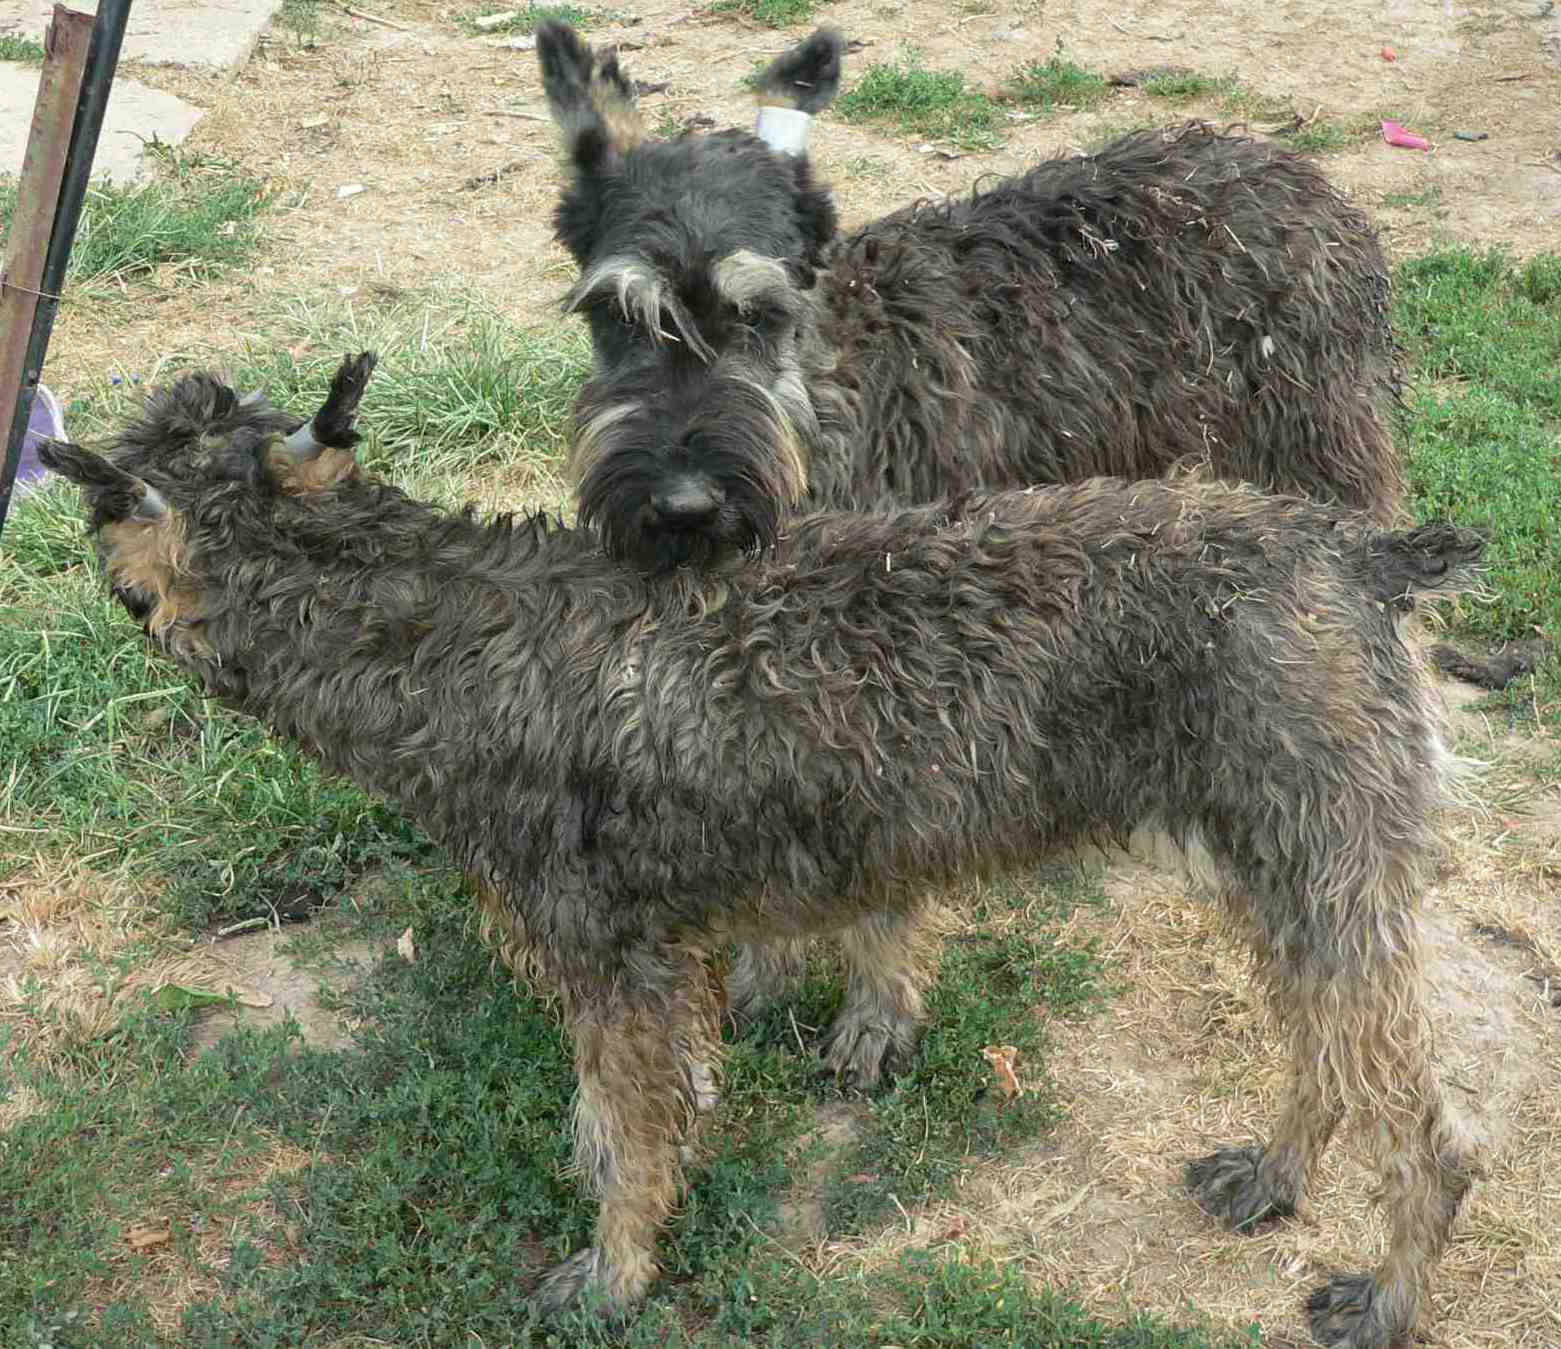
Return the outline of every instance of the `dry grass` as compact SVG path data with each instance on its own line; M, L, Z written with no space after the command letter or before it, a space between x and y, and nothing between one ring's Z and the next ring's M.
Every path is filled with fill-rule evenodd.
M281 1265L297 1259L298 1227L280 1211L264 1187L274 1177L295 1175L322 1160L295 1145L281 1141L236 1165L226 1165L221 1157L212 1160L211 1169L194 1191L200 1216L192 1221L182 1214L150 1212L128 1230L118 1250L104 1253L113 1273L91 1280L89 1297L100 1306L137 1294L145 1298L154 1327L170 1343L179 1342L186 1310L197 1304L226 1301L222 1275L230 1264L234 1246L241 1238L259 1249L266 1264ZM211 1212L221 1213L221 1222L204 1217Z
M222 996L231 994L247 1005L266 1006L267 997L234 978L231 965L211 949L192 949L190 939L172 936L152 899L156 884L94 871L83 865L39 856L0 883L0 1023L11 1031L10 1045L54 1058L76 1045L100 1039L114 1031L144 996L164 990Z

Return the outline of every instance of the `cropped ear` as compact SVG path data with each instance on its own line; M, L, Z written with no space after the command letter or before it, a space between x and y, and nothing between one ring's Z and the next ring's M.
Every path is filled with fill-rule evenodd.
M633 87L620 68L615 51L600 59L567 23L547 20L536 29L536 46L544 87L552 115L564 133L566 147L577 170L584 174L599 172L632 150L645 137L645 128L634 101Z
M326 400L315 416L281 439L270 444L265 453L267 467L276 488L290 495L300 495L338 485L358 469L353 449L361 437L354 423L369 379L378 362L374 352L345 355L332 380Z
M781 54L759 76L756 84L759 105L783 108L814 116L824 109L838 93L842 74L841 57L845 42L836 30L820 28L803 42Z
M128 521L150 523L164 519L170 512L168 504L159 493L143 480L121 469L102 456L81 446L62 441L46 440L39 444L39 459L46 467L81 486L92 509L94 529L111 523Z

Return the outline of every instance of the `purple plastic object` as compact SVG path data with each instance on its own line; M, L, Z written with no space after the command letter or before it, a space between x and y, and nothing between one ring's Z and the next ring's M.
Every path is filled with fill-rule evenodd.
M37 452L38 443L44 439L64 440L66 436L62 414L58 401L46 387L40 384L36 388L13 489L13 498L19 501L43 484L49 473L39 460Z

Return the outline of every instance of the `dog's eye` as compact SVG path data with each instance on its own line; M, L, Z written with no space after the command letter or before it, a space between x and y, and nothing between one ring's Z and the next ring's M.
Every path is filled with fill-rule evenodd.
M796 327L795 316L785 307L766 305L755 308L747 317L746 322L767 340L783 340L794 334Z

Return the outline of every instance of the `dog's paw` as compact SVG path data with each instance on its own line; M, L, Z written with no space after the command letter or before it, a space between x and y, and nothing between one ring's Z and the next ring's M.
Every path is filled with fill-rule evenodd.
M599 1247L587 1247L576 1252L567 1259L549 1269L542 1277L532 1297L532 1303L544 1319L568 1310L596 1311L610 1319L622 1319L630 1306L612 1293L607 1263Z
M1377 1283L1371 1275L1338 1275L1313 1291L1306 1304L1309 1325L1313 1335L1321 1344L1339 1349L1388 1349L1396 1340L1393 1330L1381 1322Z
M1223 1148L1187 1164L1185 1180L1201 1208L1239 1233L1249 1233L1268 1220L1292 1215L1294 1204L1276 1193L1264 1182L1261 1172L1262 1149L1257 1147Z
M907 1064L915 1049L919 1028L918 1020L909 1016L895 1016L879 1011L868 1014L848 1010L839 1016L827 1035L822 1055L822 1070L834 1076L842 1086L864 1091L873 1089L888 1075Z

